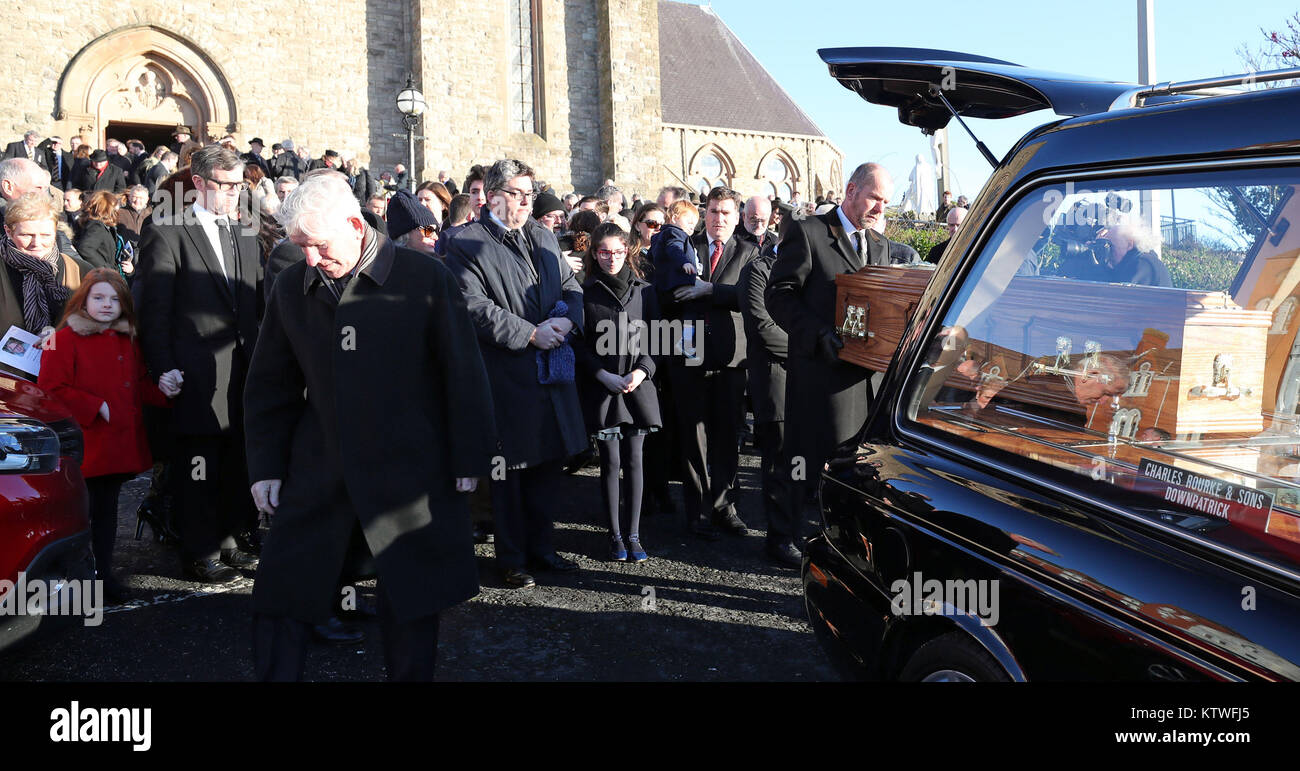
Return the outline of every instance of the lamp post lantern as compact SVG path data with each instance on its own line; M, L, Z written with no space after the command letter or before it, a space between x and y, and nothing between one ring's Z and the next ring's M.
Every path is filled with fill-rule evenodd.
M427 109L427 104L421 92L415 88L412 75L408 74L405 87L398 93L396 101L398 109L402 114L405 128L407 133L409 161L408 172L408 191L414 193L416 164L415 157L415 131L419 123L421 114Z

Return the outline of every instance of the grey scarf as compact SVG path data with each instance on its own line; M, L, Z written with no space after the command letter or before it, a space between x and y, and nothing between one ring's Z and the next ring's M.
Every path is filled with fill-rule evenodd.
M44 258L35 258L18 250L6 234L0 242L0 256L5 264L19 270L22 275L22 302L24 325L27 331L38 334L47 326L51 326L58 320L51 317L51 312L58 313L72 293L58 279L58 268L61 257L56 243Z

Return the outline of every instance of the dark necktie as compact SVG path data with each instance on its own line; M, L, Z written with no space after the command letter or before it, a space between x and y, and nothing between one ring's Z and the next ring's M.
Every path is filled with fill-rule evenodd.
M865 247L865 231L856 231L854 234L855 249L857 254L865 265L867 261L867 251Z
M715 270L723 251L723 243L720 241L713 241L713 249L710 258L709 276L711 280Z
M215 221L219 230L222 258L227 281L233 286L237 277L237 249L231 224L227 218L220 217Z

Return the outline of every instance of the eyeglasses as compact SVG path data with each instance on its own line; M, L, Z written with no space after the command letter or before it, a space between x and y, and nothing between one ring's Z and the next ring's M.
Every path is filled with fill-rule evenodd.
M606 250L597 250L595 254L599 257L605 257L626 256L628 252L626 249L612 251Z
M244 191L248 189L248 183L243 181L235 182L224 182L206 177L202 178L215 185L217 190L221 192L225 192Z
M518 196L519 203L526 204L534 200L536 193L533 191L521 191L508 188L501 188L497 191L512 197Z
M423 236L427 238L435 236L438 234L439 230L436 225L419 225L417 228Z
M655 221L647 220L643 220L640 224L648 229L648 230L655 231L659 230L663 225L663 223Z

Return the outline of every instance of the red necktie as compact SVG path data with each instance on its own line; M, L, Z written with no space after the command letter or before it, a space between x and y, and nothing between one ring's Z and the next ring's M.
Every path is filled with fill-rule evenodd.
M711 279L720 259L723 249L723 243L720 241L714 241L714 245L710 260L710 266L709 271Z

